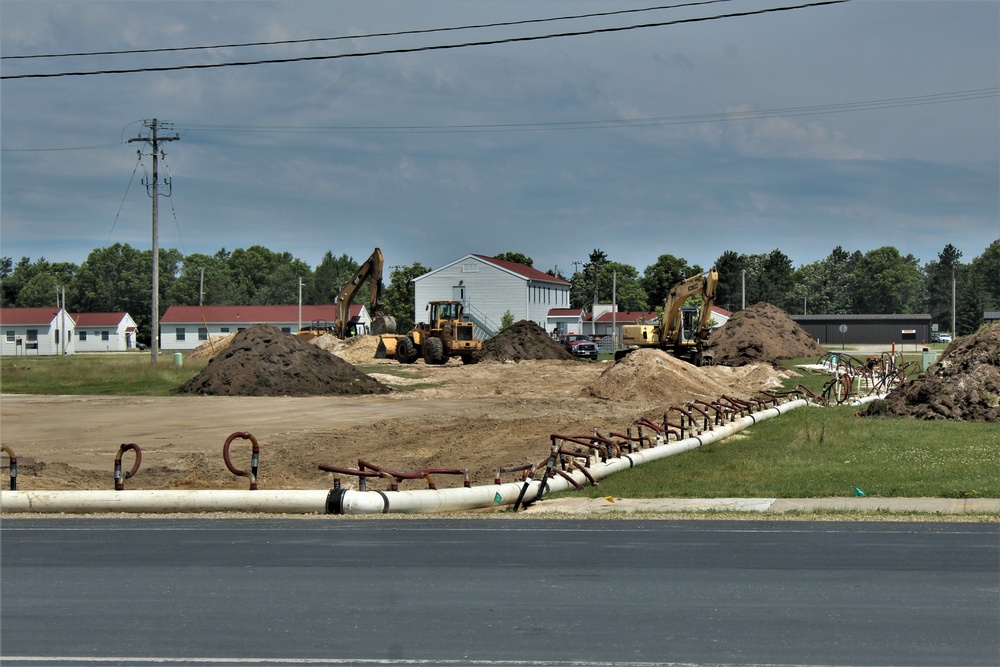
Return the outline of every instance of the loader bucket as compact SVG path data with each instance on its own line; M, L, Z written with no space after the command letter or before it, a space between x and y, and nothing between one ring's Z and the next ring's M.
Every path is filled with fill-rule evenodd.
M380 359L384 358L389 359L394 359L396 351L397 337L392 334L387 334L379 336L379 342L376 350L375 357Z

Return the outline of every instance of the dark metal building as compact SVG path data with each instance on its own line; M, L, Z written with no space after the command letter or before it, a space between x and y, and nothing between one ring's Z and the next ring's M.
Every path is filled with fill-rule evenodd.
M890 315L859 314L857 315L790 315L791 319L801 327L814 339L824 345L849 344L923 344L930 341L931 333L931 314Z

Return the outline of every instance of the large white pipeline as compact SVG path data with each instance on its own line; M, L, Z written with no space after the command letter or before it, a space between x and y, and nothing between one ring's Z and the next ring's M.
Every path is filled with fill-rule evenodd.
M53 490L0 490L0 511L11 513L200 513L215 512L293 514L329 514L360 515L394 513L436 513L462 511L531 502L537 499L542 488L542 480L531 479L522 482L455 488L388 491L358 491L350 489L316 490ZM805 405L807 401L798 399L733 421L696 436L627 454L594 464L587 471L598 480L625 469L684 452L723 439L756 423ZM545 494L573 489L570 481L559 475L545 480ZM582 486L590 482L581 471L567 473Z

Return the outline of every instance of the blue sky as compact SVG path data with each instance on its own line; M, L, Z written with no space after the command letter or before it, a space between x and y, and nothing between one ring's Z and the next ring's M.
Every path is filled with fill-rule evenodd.
M970 261L1000 236L1000 1L866 0L727 18L720 15L808 4L791 0L735 0L619 15L375 38L367 35L667 6L667 2L510 1L311 1L177 0L133 2L6 0L0 4L0 41L4 58L0 86L0 255L81 263L92 249L117 242L150 248L150 201L141 182L152 166L127 139L147 134L143 120L168 121L180 140L162 145L173 196L160 199L160 246L205 253L257 244L290 253L315 267L327 250L363 261L377 245L390 265L440 266L469 253L524 252L542 271L557 267L567 275L596 248L641 271L664 253L707 267L725 250L751 254L780 249L798 266L824 258L837 245L863 252L889 244L928 263L950 242ZM336 55L342 58L204 69L42 78L8 78L23 74L141 68ZM357 54L693 19L707 20L569 37L383 55ZM222 45L332 37L350 39L222 49L31 59L10 56Z

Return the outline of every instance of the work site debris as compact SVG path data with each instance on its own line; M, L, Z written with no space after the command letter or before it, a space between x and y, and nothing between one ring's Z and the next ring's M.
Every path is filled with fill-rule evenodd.
M574 357L547 333L544 329L533 322L521 320L503 330L495 336L483 342L482 361L511 361L557 359L574 359Z
M390 391L388 387L355 369L352 365L328 352L268 325L258 325L237 333L225 350L210 361L203 371L176 390L180 393L238 396L294 396L384 394Z
M931 365L927 372L890 393L885 400L871 403L862 414L867 416L913 417L926 420L944 419L966 421L1000 422L1000 323L994 323L969 336L959 338L949 344L937 363Z
M739 366L756 362L776 363L780 360L823 355L827 351L782 310L768 303L761 302L735 314L728 322L710 335L707 345L713 352L716 365Z

